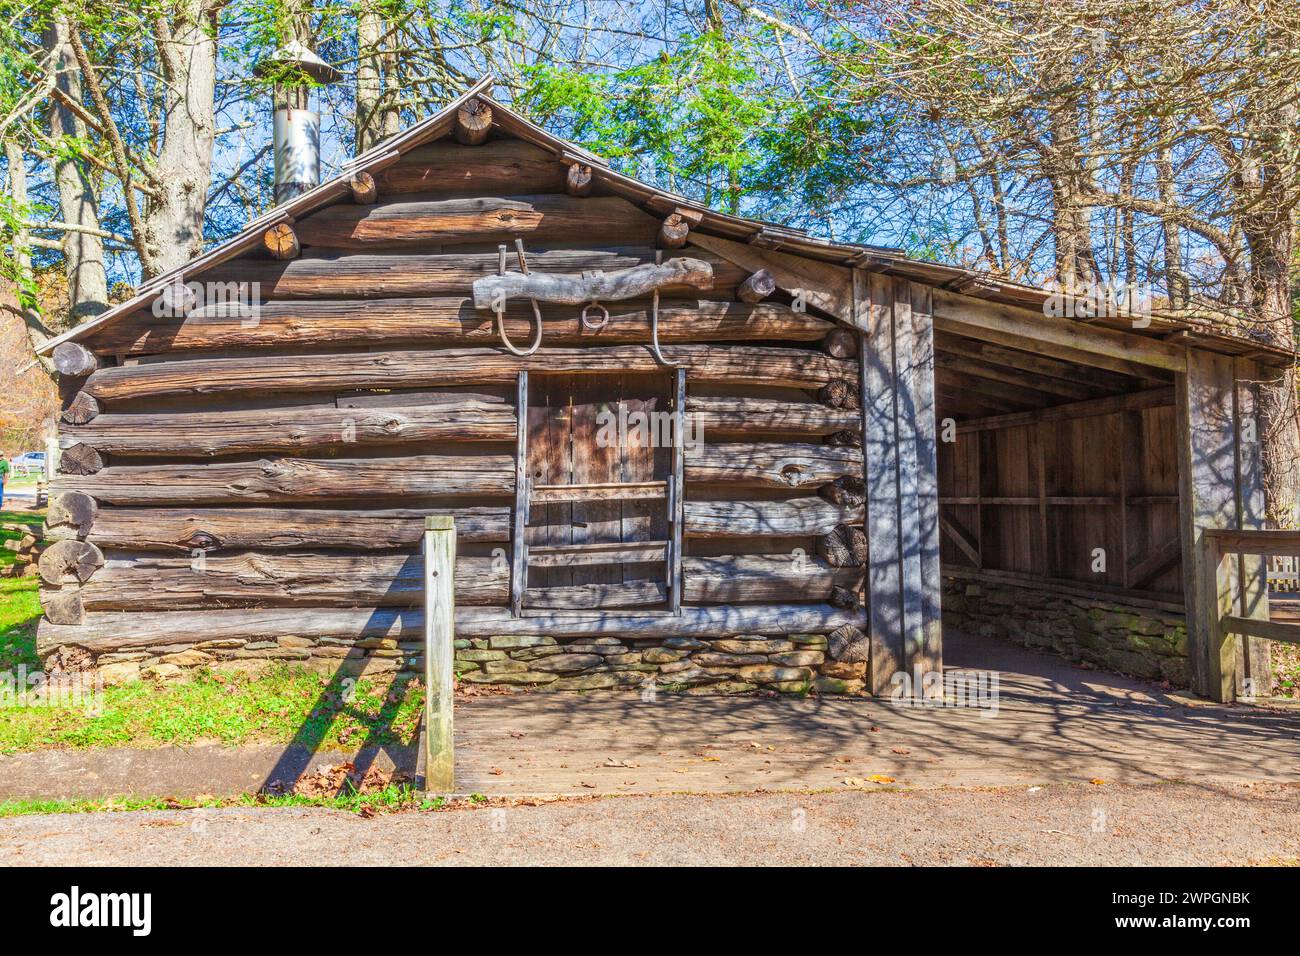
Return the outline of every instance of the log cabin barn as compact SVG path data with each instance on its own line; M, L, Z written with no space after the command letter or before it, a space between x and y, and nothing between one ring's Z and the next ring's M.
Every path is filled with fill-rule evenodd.
M280 205L229 241L49 344L62 381L61 474L51 491L38 644L49 669L100 669L111 681L176 675L186 667L253 668L273 659L392 672L422 668L422 531L425 515L455 516L456 666L461 682L569 689L633 686L890 694L897 675L939 672L946 626L1030 644L1225 700L1268 668L1267 644L1219 632L1200 548L1205 529L1262 527L1259 449L1251 428L1256 393L1292 356L1201 326L1122 314L1077 318L1049 314L1049 292L867 246L829 242L795 230L721 214L623 175L494 101L486 79L435 115L351 161L340 175ZM1242 563L1239 592L1248 616L1266 614L1258 574Z

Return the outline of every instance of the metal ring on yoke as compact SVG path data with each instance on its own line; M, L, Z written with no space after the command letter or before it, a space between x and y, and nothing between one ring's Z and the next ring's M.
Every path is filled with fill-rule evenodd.
M610 318L609 309L595 300L585 306L581 314L582 323L584 328L594 331L602 329L608 324ZM593 309L597 309L601 311L602 317L598 323L592 321L589 317L589 311Z

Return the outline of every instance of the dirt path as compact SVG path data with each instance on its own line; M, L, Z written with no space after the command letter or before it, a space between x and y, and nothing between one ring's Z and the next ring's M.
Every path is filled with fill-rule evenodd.
M570 800L535 805L387 814L369 820L339 810L239 809L64 815L0 819L0 865L139 865L668 864L991 864L1192 865L1295 863L1300 857L1300 787L1269 784L1250 786L1080 786L1027 789L634 797Z

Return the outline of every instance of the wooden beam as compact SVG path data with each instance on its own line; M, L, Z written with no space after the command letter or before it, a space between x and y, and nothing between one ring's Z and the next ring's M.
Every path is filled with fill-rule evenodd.
M520 237L529 241L577 241L617 243L654 242L660 230L659 222L619 196L579 198L556 194L506 197L436 198L415 194L369 206L344 203L326 207L299 220L296 229L301 244L342 249L397 247L410 243L508 242Z
M681 615L683 596L684 501L686 489L684 463L686 434L687 386L685 369L677 368L674 374L672 469L668 506L669 530L669 548L666 571L669 610L675 615Z
M1176 401L1173 387L1162 386L1158 388L1072 403L1061 404L1031 411L1006 414L957 422L958 434L1031 425L1041 422L1050 422L1105 415L1171 405Z
M526 369L518 372L516 383L516 442L514 468L514 489L515 495L511 539L510 609L513 617L519 617L522 612L523 597L527 589L528 571L528 559L526 541L526 530L530 508L530 493L531 477L528 473L528 441L529 375Z
M941 529L958 548L972 563L973 567L980 568L982 561L977 540L954 518L947 516L940 515L939 521Z
M560 192L564 189L566 169L551 152L520 140L498 138L470 149L451 141L434 142L409 150L395 163L378 173L378 185L383 195L411 193L477 193L481 195L528 195Z
M364 500L373 497L443 497L461 495L504 495L514 493L514 464L509 455L427 455L396 458L320 459L273 457L260 460L193 464L170 464L108 467L94 475L56 478L52 491L80 491L111 504L230 504L240 502L297 501L325 498Z
M732 483L750 486L782 489L801 488L817 488L842 476L861 474L863 454L859 448L804 444L756 443L705 444L685 450L685 478L688 483Z
M1231 358L1189 349L1187 373L1179 376L1176 384L1179 427L1179 475L1181 499L1182 560L1187 618L1189 672L1194 691L1217 701L1235 701L1239 689L1235 638L1221 630L1220 619L1233 613L1236 571L1236 562L1224 561L1214 538L1205 538L1205 529L1236 528L1238 519L1234 480L1236 471L1237 433L1233 410L1234 377Z
M78 491L52 495L47 535L56 540L81 536L104 549L183 553L196 551L254 549L282 550L324 548L351 550L413 549L420 544L424 518L429 514L456 515L460 540L471 542L508 542L511 534L511 509L506 505L375 509L307 509L256 507L99 508L91 497Z
M717 538L747 536L766 537L800 537L825 535L841 524L862 525L865 511L861 505L854 507L836 505L822 498L810 496L785 500L745 501L726 500L720 501L688 500L684 502L684 517L687 538Z
M420 607L424 596L425 563L420 550L399 551L310 551L244 550L203 552L201 561L189 555L110 551L101 569L81 587L82 602L87 611L109 610L124 611L200 609L227 606L377 606ZM486 556L461 556L454 566L456 602L466 605L505 605L509 599L509 572L503 563ZM452 516L433 516L433 520L450 521Z
M690 232L690 225L684 217L677 213L672 213L664 219L657 234L656 244L661 249L675 249L683 247L686 243Z
M198 457L343 446L394 445L440 441L463 442L510 441L516 433L515 411L505 404L466 400L412 407L355 409L306 406L211 412L105 414L86 425L64 427L61 440L118 455L138 455Z
M890 278L854 271L854 287L859 309L867 311L869 332L864 333L860 353L862 360L862 406L864 421L864 455L867 498L867 534L871 552L867 575L870 651L870 685L873 695L883 695L891 688L894 675L907 672L902 599L902 575L898 475L897 401L895 370L893 284Z
M267 638L289 634L348 640L382 637L413 641L423 639L424 615L422 609L360 608L221 609L200 611L121 613L111 612L87 613L84 625L62 626L43 621L37 627L37 652L44 654L62 645L79 645L96 654L125 649L218 640ZM730 637L749 634L827 633L845 624L861 625L861 613L824 604L790 605L759 604L684 607L682 617L651 613L593 612L533 612L515 619L506 608L459 608L456 613L456 631L459 638L485 638L502 634L571 637L621 636L642 639L673 637Z
M113 355L263 347L420 343L452 346L497 345L500 340L493 313L476 310L469 298L457 297L340 300L278 300L261 304L252 322L245 311L206 307L179 319L127 316L95 336L94 348ZM831 322L775 302L754 305L727 301L683 298L680 286L671 298L663 298L659 312L660 342L677 343L758 340L812 342L823 338L834 327ZM606 303L611 321L599 330L586 329L581 322L581 309L542 305L543 341L548 346L642 344L648 341L651 313L649 301L636 300ZM507 335L514 341L527 341L532 332L533 314L528 302L518 299L508 302L504 318Z
M846 430L859 430L861 420L860 410L840 409L809 402L791 402L752 398L734 398L710 396L689 396L685 408L696 428L702 429L707 441L722 435L732 438L749 434L779 434L791 440L829 435Z
M690 234L690 243L727 259L751 273L766 269L780 289L845 323L861 328L853 308L853 270L843 267L743 244L701 233L697 230Z
M81 378L93 372L100 365L96 355L79 343L69 341L58 344L53 351L52 362L59 375L69 379Z
M85 390L100 401L138 398L242 392L332 391L371 388L397 388L448 385L511 383L522 368L539 373L598 374L615 367L626 373L658 373L662 367L648 346L616 346L607 348L543 349L523 359L496 349L409 350L318 355L291 354L169 361L101 369L86 380ZM833 379L848 378L852 364L807 350L737 346L680 345L663 347L668 362L686 368L692 379L818 389Z
M1049 317L1025 308L1004 305L936 289L933 293L936 329L1020 349L1030 347L1046 356L1133 375L1150 377L1152 368L1166 372L1178 372L1186 368L1186 349L1138 334L1115 331L1066 319Z
M1145 589L1153 581L1176 564L1180 560L1182 553L1182 540L1176 537L1157 547L1128 571L1127 587L1137 590Z
M737 297L740 301L750 303L757 303L771 296L777 290L777 283L771 272L766 269L759 269L751 274L737 289Z
M220 264L205 272L205 280L238 285L257 282L264 299L369 299L408 296L465 295L475 279L498 272L497 252L467 251L444 252L354 251L309 249L300 258L285 262L262 259L244 258ZM621 237L615 247L603 249L559 249L530 252L528 258L532 271L563 273L618 269L655 262L656 254L649 240L641 245L628 245L632 237ZM750 271L701 249L689 249L689 256L709 261L714 267L716 289L731 289L742 283ZM665 262L682 253L666 250L662 255ZM131 314L143 316L147 309Z
M1055 359L1032 352L948 333L935 333L936 350L945 354L963 356L989 365L1029 372L1035 375L1075 384L1086 377L1088 384L1107 392L1133 391L1143 380L1093 367Z

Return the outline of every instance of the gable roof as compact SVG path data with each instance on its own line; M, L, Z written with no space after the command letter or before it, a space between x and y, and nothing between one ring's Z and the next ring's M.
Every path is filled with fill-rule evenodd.
M63 342L79 340L148 304L168 285L189 280L260 245L264 231L280 223L295 221L351 194L349 180L356 172L380 172L410 150L450 134L459 108L476 97L492 107L493 125L509 135L550 151L561 163L590 165L594 178L616 195L663 217L677 210L691 216L693 229L757 247L842 266L899 276L985 300L1040 311L1054 291L1003 279L977 270L908 258L901 249L826 240L790 227L729 215L645 183L610 168L604 159L548 132L489 96L494 78L485 76L442 109L343 164L337 175L249 222L241 232L184 265L140 285L132 297L46 342L37 352L46 355ZM1295 357L1285 350L1178 319L1152 317L1149 328L1132 331L1161 338L1176 337L1217 351L1254 357L1269 364L1290 365Z

